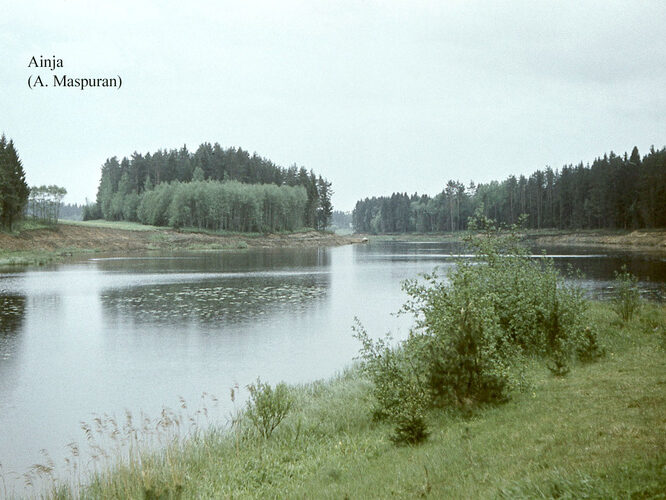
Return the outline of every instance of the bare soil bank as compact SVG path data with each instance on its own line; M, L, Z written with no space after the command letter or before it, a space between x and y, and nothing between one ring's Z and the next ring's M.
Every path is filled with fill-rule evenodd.
M0 250L7 252L36 252L89 250L108 252L135 252L157 250L210 250L244 248L300 247L337 246L360 242L359 238L312 231L299 233L262 235L218 235L188 232L180 232L168 229L150 230L131 230L80 225L60 224L53 228L34 229L23 231L17 235L0 233Z

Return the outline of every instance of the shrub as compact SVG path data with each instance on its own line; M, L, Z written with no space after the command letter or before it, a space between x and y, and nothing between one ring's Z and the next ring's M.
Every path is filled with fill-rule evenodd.
M293 398L288 389L286 383L279 383L273 388L270 384L262 382L258 377L257 382L247 386L250 394L250 399L247 405L246 414L256 430L265 438L269 438L275 429L283 420L293 406Z
M634 314L640 306L640 295L637 284L638 280L635 276L628 272L626 265L623 265L620 270L615 272L615 295L613 299L614 310L624 322L631 320Z
M401 405L398 406L393 416L393 420L395 424L394 432L391 437L392 441L397 444L418 444L427 438L429 434L425 418L426 414L426 410L423 403L423 399L417 394L412 392L405 395Z
M466 239L476 255L474 260L461 260L444 280L435 273L404 282L403 288L410 297L401 310L414 315L416 321L408 339L395 347L390 345L389 339L372 342L359 324L355 329L362 344L363 368L374 384L373 392L377 405L374 416L388 416L396 425L396 438L403 443L419 435L425 410L431 407L450 404L468 409L477 403L502 402L508 398L510 390L521 383L514 374L521 355L535 355L545 358L552 373L562 376L568 372L570 359L585 339L582 330L582 319L586 304L581 289L566 284L549 259L533 259L519 243L515 232L500 232L489 219L479 217L469 225L480 232Z
M452 402L458 405L468 405L470 401L486 402L504 400L509 384L507 360L510 356L511 345L503 340L498 316L493 307L491 294L484 293L473 266L464 265L450 275L450 285L434 274L425 277L425 284L414 281L404 283L404 288L412 299L404 306L417 316L416 330L412 336L420 338L420 355L428 391L434 404L444 404Z
M419 369L415 365L419 360L415 355L418 351L414 345L415 337L408 343L409 347L392 347L390 336L373 341L360 323L356 318L356 324L353 328L356 337L362 344L360 356L363 361L361 368L373 383L372 393L375 400L373 420L390 420L396 427L391 439L397 444L415 444L425 439L428 435L425 417L428 397L424 391L425 385L419 375Z
M538 355L547 359L560 375L565 373L574 350L580 341L583 313L587 305L579 287L566 284L550 259L532 259L513 231L500 232L489 218L477 217L469 226L480 231L468 237L467 242L475 254L476 259L460 261L448 276L448 282L435 275L424 276L422 281L412 280L403 285L410 299L403 309L417 317L416 327L427 340L429 359L427 363L429 388L434 397L444 403L452 400L460 405L472 402L499 402L507 399L509 390L519 382L511 374L517 358L522 354Z
M597 332L589 327L587 327L583 332L581 340L577 348L577 356L580 361L585 362L591 362L597 360L605 355L605 349L600 345Z

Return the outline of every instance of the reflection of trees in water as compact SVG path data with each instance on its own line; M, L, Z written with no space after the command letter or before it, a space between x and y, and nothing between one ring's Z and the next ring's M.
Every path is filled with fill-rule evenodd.
M330 251L326 248L314 248L296 249L287 249L253 250L239 252L224 252L196 254L187 254L176 256L100 260L96 262L97 268L103 271L119 272L137 274L161 272L238 272L267 271L267 272L298 269L306 269L328 267L331 263Z
M24 317L26 297L18 295L0 295L0 334L6 335L11 334L15 334L22 325Z
M19 331L22 327L24 319L26 298L20 295L0 295L0 360L10 358L15 350Z
M103 294L101 298L105 313L115 320L120 318L145 323L167 323L172 324L185 323L194 320L204 323L225 322L238 322L256 319L281 310L296 313L303 311L325 296L329 283L328 274L291 277L227 280L222 283L189 283L149 286L115 290Z

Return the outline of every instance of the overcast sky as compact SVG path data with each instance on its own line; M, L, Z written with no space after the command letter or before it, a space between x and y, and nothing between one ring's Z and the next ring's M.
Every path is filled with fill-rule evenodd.
M272 2L122 1L107 2L75 0L21 1L0 0L0 130L15 141L30 185L53 183L67 187L69 203L95 198L102 163L109 157L187 145L192 152L201 142L218 142L224 147L239 146L286 167L294 163L311 168L333 182L335 209L351 210L358 198L400 191L434 194L442 190L447 179L481 182L532 172L538 168L590 161L607 151L625 152L637 145L641 152L666 145L666 1L644 1L385 1ZM122 77L122 89L28 89L27 78L37 73L52 79L50 71L27 68L31 57L62 58L64 67L54 72L74 77Z

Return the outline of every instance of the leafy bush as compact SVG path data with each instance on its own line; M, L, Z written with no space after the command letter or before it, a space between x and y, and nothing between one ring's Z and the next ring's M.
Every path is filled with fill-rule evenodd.
M567 285L554 267L552 260L531 258L514 232L500 232L488 218L478 217L469 226L480 231L466 239L477 258L460 261L448 276L448 282L435 275L425 276L423 281L409 280L404 287L411 299L403 308L417 317L416 327L427 343L429 389L435 398L443 403L453 401L458 403L503 401L517 381L511 374L517 358L524 353L546 357L557 367L558 374L565 373L574 349L579 342L583 315L586 306L581 289Z
M504 399L509 385L507 363L511 349L509 343L503 341L499 320L493 308L491 294L484 293L473 266L464 264L449 276L451 285L434 274L424 277L425 283L410 281L403 285L411 299L404 308L417 316L416 328L413 334L414 338L420 338L420 356L427 389L434 404L445 404L451 402L461 405L468 405L470 401L491 401Z
M373 341L357 319L354 328L355 336L362 344L361 353L362 369L373 383L372 393L375 400L373 420L389 420L396 425L392 440L398 444L413 444L424 440L428 435L425 417L428 398L424 390L424 384L419 375L419 370L415 364L420 362L415 354L419 352L413 344L408 347L392 347L390 336Z
M461 260L444 280L435 273L402 284L409 297L402 311L414 315L416 321L408 339L393 348L387 340L371 341L360 325L355 328L362 345L363 368L373 382L377 408L374 416L386 416L396 423L396 434L403 443L420 433L420 417L425 409L439 405L452 405L465 408L484 402L503 402L519 381L515 374L521 355L536 355L548 360L547 366L558 376L568 373L570 359L584 340L582 321L586 303L579 288L566 284L549 259L533 259L521 245L515 232L500 232L491 220L478 216L469 226L480 231L466 240L475 253L475 259Z
M627 271L626 265L622 265L620 272L615 271L615 295L613 299L614 310L624 322L631 320L634 314L640 306L640 296L637 284L638 278Z
M257 382L247 386L250 394L250 399L247 406L246 415L250 420L257 431L265 438L270 437L274 430L283 420L293 406L293 399L285 383L279 383L273 388L270 384L262 382L258 377Z

